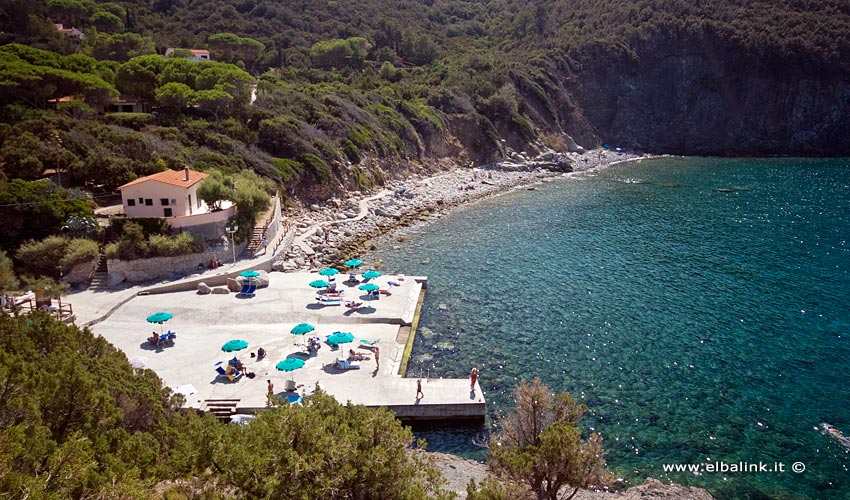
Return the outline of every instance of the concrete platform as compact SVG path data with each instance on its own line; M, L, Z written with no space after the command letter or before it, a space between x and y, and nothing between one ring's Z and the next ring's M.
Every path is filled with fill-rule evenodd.
M369 302L361 290L341 284L346 298L364 302L367 307L353 313L342 306L322 306L315 301L316 291L307 284L320 277L314 273L284 273L272 272L269 287L258 289L252 299L233 295L199 295L193 291L137 296L116 309L107 319L92 326L92 331L102 336L125 352L128 358L143 357L147 359L147 367L153 370L173 389L190 386L195 390L186 397L186 407L206 409L216 401L224 401L234 412L249 413L267 406L267 379L274 384L276 395L281 396L288 380L293 380L299 394L310 392L318 385L341 402L390 407L403 419L424 420L484 419L485 403L479 387L472 396L467 379L423 379L424 399L416 400L416 380L399 377L404 345L398 342L399 328L411 323L423 283L409 277L392 289L392 295ZM153 347L146 340L160 326L146 323L147 316L158 311L168 311L175 316L163 326L178 333L174 346ZM303 347L308 336L324 337L336 331L350 332L356 337L354 342L335 349L324 343L317 353L309 355ZM252 380L244 376L233 383L217 375L214 364L235 356L256 376ZM371 359L360 362L360 369L343 371L334 366L335 358L346 357L350 348L366 352ZM292 372L279 372L274 365L288 357L299 357L305 361L305 366ZM221 352L221 346L230 339L242 339L249 343L248 349L233 353ZM359 339L380 339L380 370L372 352L359 344ZM290 334L291 328L302 321L314 325L316 330L304 336ZM249 356L262 346L268 353L261 362ZM373 281L385 288L388 280L397 281L399 277L387 276Z

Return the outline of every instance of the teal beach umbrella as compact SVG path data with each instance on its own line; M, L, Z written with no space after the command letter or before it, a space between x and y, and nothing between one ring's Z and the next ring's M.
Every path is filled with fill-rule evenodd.
M331 277L337 275L335 274L339 274L339 270L335 268L325 268L318 272L322 276Z
M358 267L363 264L363 261L359 259L352 259L345 262L345 265L351 267Z
M148 323L157 323L161 325L161 334L162 332L162 326L165 321L167 321L173 317L172 313L164 312L158 312L147 317Z
M288 372L301 368L306 364L303 360L296 358L288 358L281 361L276 364L276 369Z
M158 312L147 317L147 321L151 323L162 323L172 318L174 316L170 313L166 312Z
M369 270L362 274L363 278L366 279L370 279L379 277L383 274L375 270Z
M315 330L315 326L305 323L301 323L292 328L291 333L298 335L303 335L310 332Z
M311 282L308 285L314 288L325 288L329 287L329 283L327 281L321 280L315 280Z
M259 276L259 272L255 270L247 270L240 273L240 277L244 277L251 278Z
M222 345L221 350L225 352L231 352L238 351L244 349L248 346L248 342L240 339L234 339L229 341Z
M327 342L332 345L340 345L340 344L353 342L354 338L353 334L344 332L336 332L327 338Z
M379 289L379 285L372 283L366 283L364 284L363 284L358 287L359 289L367 292L371 292Z

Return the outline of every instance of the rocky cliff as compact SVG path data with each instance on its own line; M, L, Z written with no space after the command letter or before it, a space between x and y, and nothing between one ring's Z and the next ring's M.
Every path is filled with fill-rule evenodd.
M807 67L791 62L784 64L757 62L705 36L693 38L657 37L634 47L634 56L586 66L583 72L565 84L576 100L600 141L643 150L681 154L716 155L837 155L850 153L850 82L817 65Z

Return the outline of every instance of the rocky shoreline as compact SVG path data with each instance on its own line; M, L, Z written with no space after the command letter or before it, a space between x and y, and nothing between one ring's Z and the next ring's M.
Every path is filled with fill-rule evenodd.
M518 155L510 161L501 162L488 168L457 167L449 171L430 176L413 176L405 180L388 183L384 190L366 198L359 198L354 195L330 199L323 205L297 206L285 214L289 220L297 221L295 242L288 249L275 257L273 268L280 271L306 270L326 266L337 266L369 249L371 240L461 204L521 187L533 189L533 184L557 176L584 172L622 162L647 157L641 155L603 150L595 150L580 154L561 154L549 152L531 159Z
M600 491L580 490L573 499L578 500L643 500L647 499L660 500L715 500L706 490L701 488L687 487L672 483L665 484L656 479L647 478L644 483L621 491ZM433 452L429 452L428 455L445 480L447 489L456 493L458 500L466 499L466 487L470 480L474 479L478 485L488 476L488 470L486 465L472 460L448 454Z

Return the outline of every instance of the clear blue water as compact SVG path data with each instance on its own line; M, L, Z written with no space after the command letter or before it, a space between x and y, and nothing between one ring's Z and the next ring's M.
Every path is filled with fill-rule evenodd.
M428 224L408 229L405 242L388 241L366 260L380 260L384 269L429 277L429 289L409 371L415 376L466 377L472 365L479 367L491 414L511 408L510 394L520 379L538 376L554 390L570 392L589 406L583 425L604 435L609 469L632 485L649 476L707 488L718 498L850 499L850 453L815 427L826 421L850 434L850 159L666 159L620 165L588 176L560 179L531 191L517 191L464 207ZM804 473L665 473L661 465L709 461L791 463L801 461L808 467ZM430 448L484 459L487 453L474 444L482 438L480 430L423 431Z

